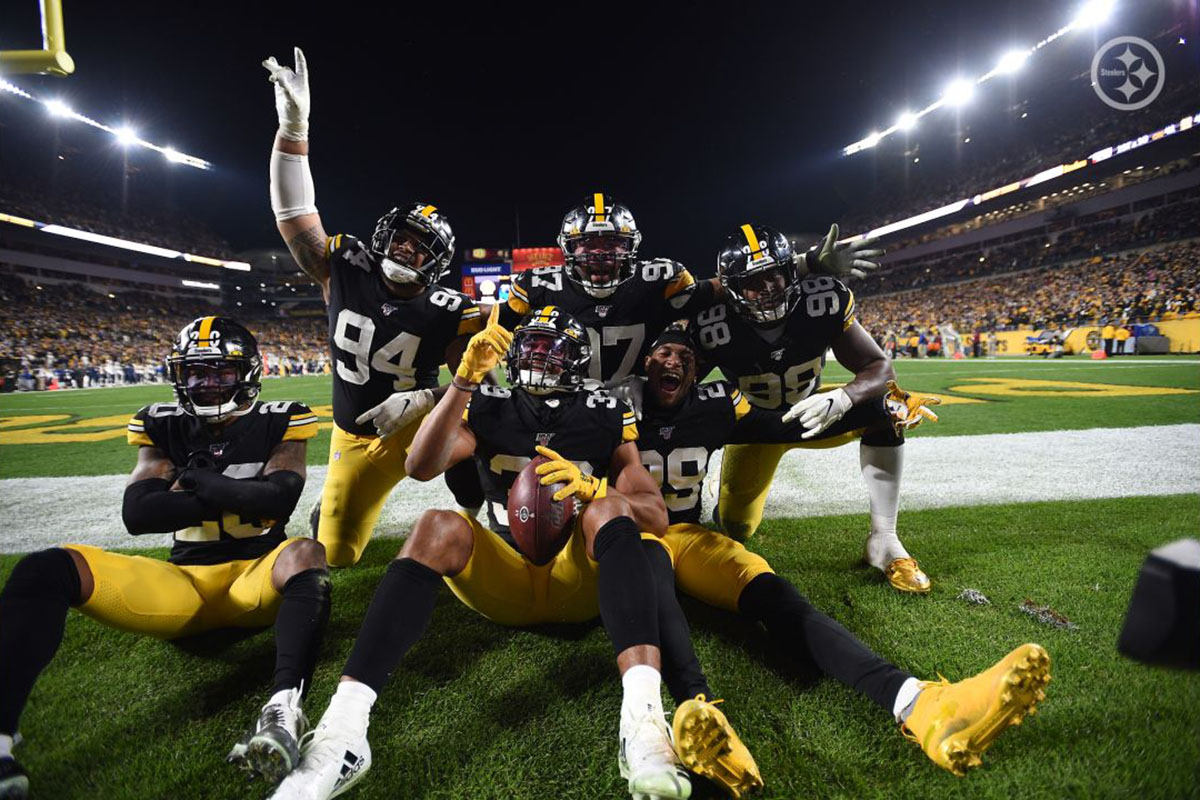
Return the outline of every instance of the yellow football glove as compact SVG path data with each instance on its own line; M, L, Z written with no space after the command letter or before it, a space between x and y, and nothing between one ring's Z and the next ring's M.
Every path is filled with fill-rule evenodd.
M913 393L902 390L895 381L887 381L886 386L888 393L885 397L885 404L893 419L893 423L898 434L916 427L926 418L935 423L939 417L927 407L941 404L941 398L936 396Z
M469 341L462 356L456 375L466 381L477 384L495 366L506 353L512 340L512 333L500 325L498 320L500 304L493 304L487 324L483 330L475 334Z
M565 487L554 494L553 499L558 502L574 495L580 502L587 503L604 495L602 491L603 482L593 476L583 474L579 467L564 458L552 449L542 446L536 446L537 452L551 460L536 467L536 474L543 476L540 481L540 485L549 485L560 482L567 483Z

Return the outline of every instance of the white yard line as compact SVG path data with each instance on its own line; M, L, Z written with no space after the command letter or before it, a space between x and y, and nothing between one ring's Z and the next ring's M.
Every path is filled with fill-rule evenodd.
M906 446L901 509L909 509L1055 500L1071 500L1200 492L1200 423L1164 426L947 437L912 438ZM10 479L0 481L0 514L6 523L0 538L0 552L23 552L71 542L111 547L168 545L168 535L131 538L121 525L120 506L126 475L91 477ZM793 450L782 459L765 511L767 517L817 516L868 511L867 495L860 476L858 447L853 445L827 450ZM383 536L402 536L424 509L452 507L453 501L441 479L422 483L404 481L387 502L376 534ZM288 530L293 536L306 532L308 511L319 495L326 467L310 467L304 494ZM719 456L714 458L711 478L719 474Z

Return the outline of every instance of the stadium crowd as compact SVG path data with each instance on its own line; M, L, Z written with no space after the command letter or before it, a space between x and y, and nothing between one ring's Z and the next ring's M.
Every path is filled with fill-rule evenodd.
M20 388L85 387L163 380L163 355L169 351L173 335L185 324L199 315L221 312L216 306L203 307L185 299L170 299L146 292L101 293L85 287L66 284L32 284L14 275L0 275L0 301L7 312L0 320L0 358L5 364L5 382L15 380ZM314 374L328 371L325 317L282 318L251 314L238 315L259 337L266 375Z
M931 338L935 329L949 327L959 333L1021 329L1058 329L1105 322L1128 324L1200 315L1200 243L1190 240L1152 249L1105 256L1094 256L1071 264L1047 266L996 277L981 278L869 298L858 305L860 322L879 339L913 330L915 336L924 331Z

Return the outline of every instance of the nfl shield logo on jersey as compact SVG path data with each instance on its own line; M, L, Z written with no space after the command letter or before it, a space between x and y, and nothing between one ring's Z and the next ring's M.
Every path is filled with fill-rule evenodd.
M668 440L671 438L675 426L665 426L660 428L659 433L663 440Z
M612 307L608 305L596 305L594 308L595 312L599 318L603 319L607 317L608 314Z
M392 314L397 310L396 307L388 303L384 303L381 308L382 313L386 316L390 316Z
M786 348L781 348L771 352L770 357L774 360L778 361L782 359Z
M540 432L535 435L535 439L540 446L549 447L551 441L555 434L554 432Z

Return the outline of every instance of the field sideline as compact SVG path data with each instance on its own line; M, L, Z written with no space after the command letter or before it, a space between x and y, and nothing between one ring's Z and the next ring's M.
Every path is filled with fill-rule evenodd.
M921 677L959 679L983 668L1023 641L1039 641L1052 653L1054 679L1041 712L1003 737L984 757L985 767L960 780L934 767L879 709L841 685L807 676L730 616L685 600L701 657L735 724L757 757L768 785L761 797L1200 797L1200 681L1197 676L1142 667L1115 654L1115 641L1140 563L1151 547L1196 533L1200 512L1200 359L1186 357L1038 360L1012 357L974 361L898 361L901 385L946 396L939 423L924 425L910 437L901 505L900 534L935 582L930 597L906 597L886 589L876 573L857 564L868 522L856 447L789 453L781 466L763 527L751 545L815 602L883 655ZM615 763L618 687L604 631L595 627L537 632L503 629L475 616L444 591L428 636L412 652L380 699L371 725L375 766L351 798L618 798L624 796ZM219 761L263 701L274 652L270 633L168 644L110 631L72 613L62 651L36 688L22 726L27 741L16 753L32 774L33 797L262 797L265 787L247 784ZM167 545L167 537L128 538L119 527L119 493L135 456L123 440L123 423L142 403L171 399L165 386L0 396L0 509L9 522L0 547L0 580L6 580L20 552L88 535L111 546ZM308 708L323 710L375 585L415 513L451 502L442 482L401 484L360 567L334 573L334 618ZM263 399L302 398L328 423L329 379L318 377L266 381ZM310 471L301 510L319 493L329 434L325 430L310 447ZM1024 599L1051 605L1078 626L1070 631L1048 627L1019 612ZM965 587L980 590L992 604L974 607L956 598ZM826 381L845 381L847 373L831 364ZM307 520L295 518L288 530L300 534Z

